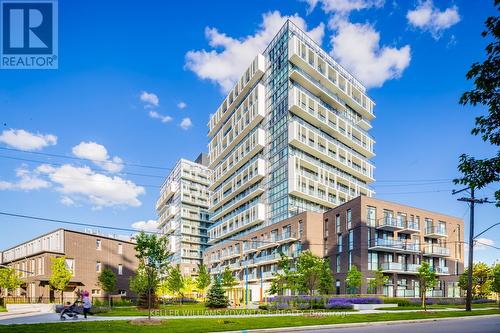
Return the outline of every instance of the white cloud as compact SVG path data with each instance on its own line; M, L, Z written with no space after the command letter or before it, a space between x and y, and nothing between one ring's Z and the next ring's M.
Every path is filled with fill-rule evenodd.
M307 26L305 20L296 14L289 16L282 16L279 11L264 13L263 20L255 34L239 39L228 36L224 33L219 32L216 28L205 28L205 34L211 48L210 50L191 50L186 55L186 67L195 73L200 79L207 79L219 85L224 92L228 92L231 89L254 58L259 52L263 52L266 47L288 18L292 21L300 28L305 31L320 45L324 34L324 24L322 23L313 29L307 31Z
M16 169L16 176L20 179L16 182L0 181L0 190L19 190L28 191L41 189L46 188L51 186L50 183L40 177L40 171L36 170L29 171L27 167L24 165Z
M183 118L180 124L179 124L181 128L185 130L189 129L192 125L192 122L190 118L188 117L184 118Z
M495 245L495 241L492 240L487 238L477 238L474 246L474 250L487 250L492 248L489 246L493 246Z
M140 96L140 100L147 104L147 106L151 106L156 107L159 105L159 99L157 95L153 93L149 93L145 91L143 91Z
M429 0L422 2L413 10L408 11L406 16L409 22L413 27L422 29L422 30L430 32L434 39L438 40L441 36L443 31L454 25L460 21L460 16L458 12L458 7L454 6L448 8L442 11L435 7L432 0Z
M383 85L385 81L401 77L402 74L409 65L411 59L410 46L406 45L400 48L385 46L380 46L380 35L371 24L367 24L352 23L344 19L340 19L333 17L330 22L329 26L337 32L331 36L331 41L332 49L330 54L337 60L368 88L373 87L379 87Z
M186 103L182 101L178 103L177 106L180 110L181 108L181 110L186 108L187 107L187 103Z
M25 130L21 129L10 129L8 130L4 130L0 136L0 142L17 149L25 150L29 151L38 150L51 145L55 145L57 142L57 136L50 134L31 133Z
M146 192L144 188L135 184L131 181L115 176L109 176L92 171L89 167L77 167L67 164L56 168L43 163L37 169L37 171L47 175L51 181L59 186L57 190L74 201L82 197L89 201L97 208L116 206L128 206L137 207L141 205L138 197Z
M167 123L173 120L174 119L170 116L166 115L167 116L158 113L157 111L150 111L149 114L150 117L154 119L158 119L163 123Z
M112 158L108 155L108 151L104 146L91 141L89 142L83 142L73 147L72 150L73 154L79 158L88 159L105 170L113 173L121 171L123 168L123 160L119 157L115 156Z
M308 12L312 12L318 3L321 3L323 11L327 13L334 13L347 14L354 10L360 10L369 8L374 7L381 7L385 4L385 0L301 0L308 3L309 7Z
M147 221L138 221L131 224L131 227L134 229L147 231L154 232L158 231L158 225L157 221L153 220L149 220Z
M68 196L62 196L60 201L63 205L68 206L72 206L76 205L75 201L73 199Z

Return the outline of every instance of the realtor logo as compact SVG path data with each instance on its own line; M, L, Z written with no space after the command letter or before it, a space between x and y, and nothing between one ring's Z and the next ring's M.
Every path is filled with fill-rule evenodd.
M54 69L58 68L57 11L57 0L0 0L1 35L0 52L1 59L0 64L0 69Z

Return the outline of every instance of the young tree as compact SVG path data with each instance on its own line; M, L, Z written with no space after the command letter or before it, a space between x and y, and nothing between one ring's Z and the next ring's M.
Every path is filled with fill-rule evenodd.
M472 131L472 135L481 135L482 140L489 143L494 146L500 146L500 43L500 18L497 16L490 16L485 22L486 30L482 32L482 36L486 38L491 37L489 44L485 47L487 59L482 63L474 62L466 75L467 80L474 79L474 88L470 91L465 92L461 97L459 103L463 105L469 105L473 106L480 105L484 106L487 110L489 114L476 117L475 126ZM453 182L463 184L476 189L480 189L492 183L500 181L500 149L498 149L495 155L489 158L479 159L463 154L460 157L460 162L458 168L463 176ZM497 206L500 206L500 190L496 190L495 195L497 202ZM499 10L500 1L494 0L494 6Z
M319 287L320 280L323 267L322 259L314 255L309 251L305 251L300 254L297 260L297 275L299 291L306 292L310 295L313 295L315 290Z
M183 278L183 286L180 293L183 297L186 297L187 295L191 296L197 288L196 287L196 283L194 279L190 276L186 276L184 277Z
M115 291L116 289L116 284L117 280L116 276L113 271L109 268L104 268L100 274L99 273L98 280L99 286L107 293L108 297L108 305L111 309L111 293Z
M238 283L236 279L233 275L229 267L227 265L222 273L221 280L222 288L223 286L226 290L229 298L230 293L233 289ZM234 293L234 305L236 305L236 296Z
M370 291L376 294L383 286L387 284L389 277L384 275L380 267L374 274L374 278L369 280L368 284Z
M229 302L224 290L219 279L220 278L215 277L213 282L208 291L207 298L205 305L210 308L225 308L228 306Z
M500 309L500 263L496 263L498 264L493 265L492 272L492 278L491 289L497 296L497 304Z
M143 231L141 231L136 238L136 246L135 244L136 257L138 258L146 276L147 293L148 303L148 319L151 320L151 298L154 290L153 287L158 286L158 277L168 271L169 261L171 255L168 249L168 242L166 237L159 237L155 234L147 234Z
M330 268L330 263L328 258L324 259L322 259L322 267L320 276L319 289L321 293L321 294L328 295L326 294L331 294L333 291L334 280L332 272Z
M346 285L349 293L352 294L356 293L360 289L362 281L362 274L355 265L352 265L348 272L346 279Z
M58 257L60 258L51 257L52 266L51 267L52 274L49 280L49 283L52 288L60 291L61 295L61 304L63 304L63 293L69 283L72 276L72 273L68 270L66 266L65 257Z
M417 273L417 277L419 281L420 291L422 302L422 306L426 312L426 292L431 289L437 284L437 280L436 275L433 269L431 269L429 263L424 261L421 265Z
M472 277L472 293L473 297L480 298L484 298L488 296L491 292L492 283L491 268L485 263L480 262L473 264ZM458 284L461 289L466 290L468 285L468 281L467 277L468 269L467 269L460 275Z
M20 273L15 270L16 269L10 268L0 268L0 289L5 292L5 296L8 296L8 293L13 291L17 288L21 286L23 282L20 277Z
M169 270L169 273L166 280L166 285L168 290L173 296L182 297L181 292L184 286L184 279L181 273L179 264Z
M291 260L288 256L281 252L280 255L280 260L278 263L278 268L283 272L281 273L276 272L272 275L274 276L269 289L269 293L275 295L283 295L284 290L291 290L293 291L298 290L298 284L297 273L291 270L290 264Z
M207 288L210 284L210 275L208 271L207 266L203 264L202 264L198 266L198 275L196 279L196 287L198 291L198 292L202 294L203 298L205 297Z

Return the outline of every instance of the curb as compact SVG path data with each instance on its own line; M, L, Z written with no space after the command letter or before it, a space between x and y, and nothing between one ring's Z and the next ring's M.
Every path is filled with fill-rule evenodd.
M443 321L476 319L479 317L484 318L500 317L500 314L492 314L490 315L477 315L457 317L421 319L416 319L391 321L369 322L337 324L316 325L276 328L254 329L233 331L215 332L213 333L242 333L240 332L250 333L282 332L286 329L286 332L302 331L307 330L317 330L336 329L343 328L362 327L381 326L388 325L407 324L427 322L432 322Z

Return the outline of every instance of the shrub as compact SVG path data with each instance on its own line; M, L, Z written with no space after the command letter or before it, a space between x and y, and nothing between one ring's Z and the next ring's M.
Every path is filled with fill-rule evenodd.
M269 310L269 305L267 304L259 304L258 308L261 310Z
M397 304L399 307L412 306L412 302L408 299L400 298L389 298L389 297L383 299L383 303L390 304Z

